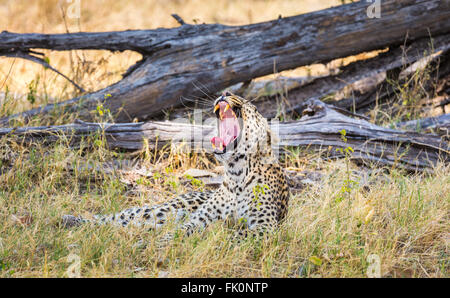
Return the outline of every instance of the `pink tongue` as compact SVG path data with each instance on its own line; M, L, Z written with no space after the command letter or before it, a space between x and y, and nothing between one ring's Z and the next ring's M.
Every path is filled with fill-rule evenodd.
M233 121L236 121L232 118L225 118L221 121L220 122L219 126L220 132L220 136L215 136L211 139L211 143L217 148L225 147L234 140L236 135L238 134L237 129L238 128L234 125Z
M239 127L237 124L237 120L231 108L229 108L226 112L224 111L227 105L227 103L223 101L219 102L221 116L221 120L219 120L219 136L213 137L210 142L217 148L223 148L227 146L236 138L239 133Z
M231 118L224 118L220 123L220 130L221 136L223 140L223 145L226 146L232 141L234 140L235 134L235 127L234 123L235 119Z

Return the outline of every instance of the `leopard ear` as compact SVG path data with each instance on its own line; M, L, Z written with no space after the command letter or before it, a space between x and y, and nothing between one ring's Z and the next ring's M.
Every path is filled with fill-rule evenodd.
M222 93L222 97L227 97L228 100L232 102L235 107L243 107L241 106L245 103L245 99L233 94L234 93L228 92L230 91L226 91Z

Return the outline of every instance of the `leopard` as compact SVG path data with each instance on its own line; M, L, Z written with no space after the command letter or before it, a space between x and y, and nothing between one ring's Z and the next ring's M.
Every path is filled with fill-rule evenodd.
M213 113L217 121L217 136L211 137L212 154L223 165L224 173L223 180L220 186L215 190L193 191L178 196L163 203L150 206L146 205L129 208L118 213L97 216L93 219L87 219L70 215L63 215L63 222L65 226L70 227L89 222L100 224L110 224L122 227L131 225L148 227L152 229L157 229L165 225L172 217L180 225L176 227L189 236L196 231L200 231L215 222L220 220L237 223L238 227L235 231L236 237L240 238L266 234L271 231L275 231L286 216L289 198L289 188L284 172L272 147L272 143L276 136L273 136L269 123L258 111L255 105L251 101L227 91L213 101ZM165 240L171 238L170 233Z

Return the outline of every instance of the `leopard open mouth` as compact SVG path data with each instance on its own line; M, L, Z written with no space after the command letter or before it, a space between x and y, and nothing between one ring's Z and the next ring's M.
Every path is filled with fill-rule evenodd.
M221 99L215 106L214 111L218 119L218 130L219 136L215 136L211 139L211 143L215 154L223 154L228 150L236 148L239 138L241 129L240 122L239 118L240 110L231 108L230 104L224 99Z

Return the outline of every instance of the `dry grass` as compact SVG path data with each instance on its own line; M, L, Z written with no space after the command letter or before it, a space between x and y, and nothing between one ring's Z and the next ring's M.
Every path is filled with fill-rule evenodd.
M104 174L82 167L84 160L96 165L106 160L125 158L124 154L110 152L99 147L95 150L72 150L62 141L47 147L39 145L25 147L3 140L2 151L14 156L14 161L8 164L4 155L2 167L12 167L0 176L0 239L0 277L65 276L73 260L66 259L73 253L80 258L81 276L130 276L213 277L309 277L313 276L332 277L366 277L369 255L376 254L381 258L381 276L406 277L448 277L449 269L448 260L450 184L449 167L436 167L433 176L417 175L412 176L395 170L389 173L377 172L369 178L368 184L356 186L342 197L342 187L347 176L346 161L325 162L320 160L307 163L305 153L291 155L284 163L292 168L318 170L324 174L324 181L291 198L288 216L277 232L267 239L260 241L246 240L241 245L228 240L234 234L219 222L202 233L187 237L180 236L169 247L157 248L156 243L173 225L154 233L138 228L119 229L111 227L86 226L70 230L59 227L61 215L69 213L90 217L94 214L114 212L134 205L151 204L163 201L172 196L202 186L181 183L178 177L189 167L214 169L217 165L202 154L185 155L167 154L164 159L142 158L141 162L153 170L154 177L135 179L139 192L130 192L120 173ZM138 246L139 241L145 241L147 247ZM349 170L357 170L351 164ZM67 168L78 168L74 172ZM353 173L352 180L358 180Z
M168 151L145 152L138 158L142 164L153 170L153 177L135 179L135 192L124 182L120 173L101 173L82 166L87 162L98 165L105 161L130 158L124 153L105 150L100 139L93 137L80 149L72 149L64 139L47 146L40 144L25 146L18 140L0 139L0 277L64 277L79 258L82 277L116 277L142 276L199 277L365 277L369 266L368 256L374 254L381 258L381 276L404 277L449 277L449 241L450 167L442 165L436 166L433 175L408 175L400 171L377 172L369 178L369 184L357 184L347 194L342 191L349 170L359 170L345 161L322 161L301 150L284 159L284 166L295 169L320 171L324 176L323 181L292 197L288 217L275 234L263 241L247 240L240 244L229 241L232 232L219 222L202 233L187 237L179 236L169 247L157 248L155 244L172 226L157 232L150 232L137 228L122 229L88 226L70 230L59 227L61 215L70 213L89 217L94 214L114 212L135 205L159 203L172 196L202 186L182 183L179 177L188 168L216 169L217 163L202 153L179 155ZM178 26L169 14L177 13L188 22L217 22L234 25L273 19L280 14L287 16L336 5L341 1L176 1L82 1L82 13L80 23L62 17L57 0L36 0L0 1L0 27L8 31L58 33L80 31L99 31ZM20 60L0 58L0 92L9 92L3 96L0 117L48 102L65 100L77 93L64 79L37 65ZM118 54L100 51L76 51L68 53L47 52L52 64L89 90L96 90L120 79L120 73L140 57L136 53L127 52ZM76 115L57 115L55 123L70 122ZM302 75L311 71L304 68L293 73ZM34 104L27 100L31 92L34 97ZM139 241L146 242L146 248L138 245ZM358 179L351 171L352 179ZM33 123L41 124L40 118Z

